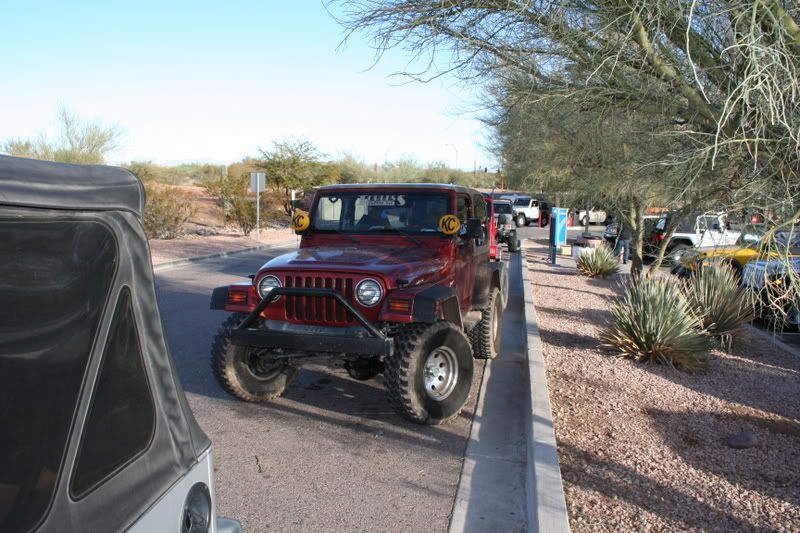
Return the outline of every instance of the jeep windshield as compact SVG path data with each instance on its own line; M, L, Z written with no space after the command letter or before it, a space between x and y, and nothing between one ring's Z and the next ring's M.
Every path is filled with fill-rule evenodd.
M347 233L385 233L393 231L400 233L438 233L439 218L450 212L449 196L443 193L415 192L370 192L332 191L319 194L311 225L312 230L318 232Z

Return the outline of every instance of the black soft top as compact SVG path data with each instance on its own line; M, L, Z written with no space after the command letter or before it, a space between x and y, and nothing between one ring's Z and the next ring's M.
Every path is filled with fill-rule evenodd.
M91 211L119 210L132 212L141 218L144 209L145 195L142 184L134 174L127 170L121 168L99 165L78 165L41 161L0 155L0 182L3 186L0 190L0 205Z
M211 443L195 420L184 393L165 338L159 312L148 245L141 220L145 198L142 185L133 174L120 168L62 164L0 156L0 399L0 426L5 432L0 440L0 531L30 531L32 524L44 531L124 531L196 465ZM81 469L80 452L90 433L99 436L86 456L101 461L120 444L107 437L111 434L123 435L120 429L142 436L143 445L104 469L98 462ZM133 399L137 389L142 405L151 402L151 407L123 416L101 412L93 419L93 405L108 405L97 398ZM120 390L106 387L101 373L123 360L122 376L132 375L139 364L140 388L123 379ZM105 478L83 485L75 484L79 472L102 472ZM58 438L46 438L53 427ZM128 359L113 359L114 352Z
M322 186L317 189L320 192L325 192L339 190L376 190L385 191L402 189L404 190L441 191L452 191L469 194L480 194L479 191L464 186L453 184L419 183L366 183L364 184L338 184Z

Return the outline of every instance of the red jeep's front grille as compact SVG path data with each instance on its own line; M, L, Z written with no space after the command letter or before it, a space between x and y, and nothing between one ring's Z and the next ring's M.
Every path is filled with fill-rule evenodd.
M352 324L356 322L353 316L339 301L332 297L310 296L286 296L285 304L286 318L290 321L323 323L341 325ZM322 288L333 289L344 296L347 301L352 303L354 299L354 279L346 276L306 276L286 275L284 285L288 288L298 287L307 288Z

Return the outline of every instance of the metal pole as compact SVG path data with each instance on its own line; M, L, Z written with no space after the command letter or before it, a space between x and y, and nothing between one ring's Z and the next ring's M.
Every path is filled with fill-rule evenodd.
M256 181L256 239L260 241L260 179L257 178Z

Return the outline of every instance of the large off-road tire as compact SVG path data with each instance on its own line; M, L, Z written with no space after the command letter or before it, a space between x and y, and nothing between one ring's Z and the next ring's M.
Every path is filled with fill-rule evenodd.
M527 220L525 215L521 213L515 217L515 223L517 227L521 227L526 225L527 224Z
M508 249L510 253L514 253L519 252L520 248L520 241L517 236L516 232L512 232L508 238Z
M456 417L468 399L473 375L473 362L470 344L466 334L450 322L438 322L434 324L411 324L403 327L394 338L395 344L393 356L384 359L384 380L390 401L402 416L417 423L433 425L444 423Z
M231 333L244 319L247 315L243 313L236 313L229 316L220 327L213 342L211 352L211 365L216 379L227 392L243 400L251 402L261 402L273 399L282 394L297 373L297 368L285 363L263 363L257 355L264 349L232 345L230 341Z
M509 284L510 284L508 271L506 268L505 275L501 277L501 285L500 292L502 303L502 309L505 310L507 306L508 302L509 292Z
M482 311L482 318L469 332L469 337L473 352L473 356L477 359L494 359L499 354L500 342L500 320L503 312L502 295L499 289L493 288L490 293L489 304Z

